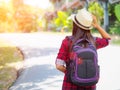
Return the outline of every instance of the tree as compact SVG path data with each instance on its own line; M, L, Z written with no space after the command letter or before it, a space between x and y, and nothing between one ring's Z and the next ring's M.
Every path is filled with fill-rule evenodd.
M99 3L97 2L91 2L89 5L88 10L97 17L97 19L100 25L101 24L103 23L103 18L104 14L103 9Z
M37 30L36 27L37 27L36 24L36 18L37 18L35 14L33 14L31 10L32 10L30 6L25 5L23 2L23 0L19 0L15 1L17 0L12 0L12 3L14 11L14 16L13 14L15 21L13 22L17 23L15 25L16 28L15 28L17 32L27 32L36 31Z

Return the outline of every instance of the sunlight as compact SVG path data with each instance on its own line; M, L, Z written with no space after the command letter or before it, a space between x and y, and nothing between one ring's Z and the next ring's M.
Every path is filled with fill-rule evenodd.
M49 0L24 0L24 3L27 4L38 7L45 9L49 7L50 5L50 4Z
M11 0L3 0L7 3Z
M10 0L0 0L0 2L4 2L3 1L6 3L9 3Z

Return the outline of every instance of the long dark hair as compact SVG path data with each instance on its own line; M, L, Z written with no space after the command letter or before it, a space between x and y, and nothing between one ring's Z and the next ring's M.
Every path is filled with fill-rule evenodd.
M87 39L92 43L93 43L94 46L97 46L95 44L95 40L93 36L92 35L90 30L85 30L79 27L73 22L73 28L72 33L73 39L72 44L74 44L78 39L82 38L86 38Z

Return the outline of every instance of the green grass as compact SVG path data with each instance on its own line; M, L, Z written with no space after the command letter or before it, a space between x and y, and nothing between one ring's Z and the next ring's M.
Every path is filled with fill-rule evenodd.
M120 36L116 35L111 35L111 44L116 45L120 45Z
M116 45L120 45L120 40L116 40L112 41L112 44Z
M0 90L8 90L8 89L13 83L16 79L17 77L17 71L20 64L21 66L23 59L23 57L20 51L16 47L11 45L10 43L6 41L0 40Z

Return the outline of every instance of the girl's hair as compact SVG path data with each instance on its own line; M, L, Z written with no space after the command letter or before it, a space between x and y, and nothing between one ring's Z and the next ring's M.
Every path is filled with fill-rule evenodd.
M97 46L95 44L95 40L90 31L91 30L85 30L79 27L73 22L73 27L72 34L73 38L72 45L79 39L82 38L86 38L87 39L92 43L93 43L94 46Z

